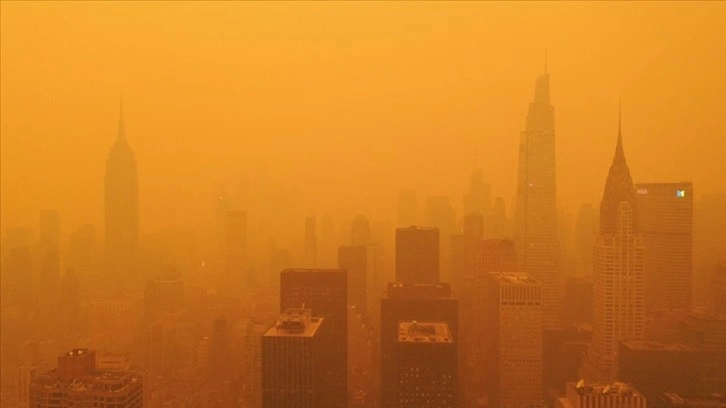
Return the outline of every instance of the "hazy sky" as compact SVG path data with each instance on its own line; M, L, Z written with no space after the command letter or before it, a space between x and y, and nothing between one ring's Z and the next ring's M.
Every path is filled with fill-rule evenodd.
M1 2L1 205L2 226L35 225L42 208L58 208L66 234L87 221L102 231L104 165L117 128L119 96L123 94L127 136L138 161L142 234L170 224L201 226L209 223L218 189L237 180L247 180L251 207L278 209L288 204L269 205L275 197L289 197L301 213L369 214L380 219L394 213L398 187L414 187L421 196L447 193L458 211L471 169L481 166L496 195L505 197L510 214L516 185L518 140L537 75L543 72L546 48L555 109L559 204L574 213L583 201L599 205L617 134L618 99L622 99L624 147L635 182L693 181L697 195L726 190L726 3L646 3L379 3L205 3L141 2L65 3Z

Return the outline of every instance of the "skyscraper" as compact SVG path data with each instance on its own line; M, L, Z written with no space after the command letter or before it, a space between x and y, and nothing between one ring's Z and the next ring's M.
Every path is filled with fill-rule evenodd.
M449 332L453 339L454 346L458 345L459 321L458 301L451 298L451 287L447 284L421 284L389 283L386 295L381 301L381 372L381 406L385 408L401 406L398 391L399 383L399 367L394 357L399 347L399 322L410 321L442 322L448 325Z
M475 213L479 213L485 216L491 213L492 202L491 193L491 186L483 181L482 170L478 169L474 171L473 170L470 181L470 189L468 193L464 194L463 202L464 204L464 214Z
M400 189L398 196L398 208L397 223L398 227L405 227L418 224L417 200L416 193L414 190L406 189Z
M352 306L356 306L358 312L367 316L370 311L369 306L370 292L376 291L377 287L376 283L375 268L377 251L377 247L369 245L352 245L350 246L340 246L338 252L338 268L346 270L348 274L348 303Z
M408 283L439 283L439 250L440 246L439 239L439 230L435 228L428 228L412 226L405 228L396 228L396 281Z
M225 281L225 285L231 285L234 293L238 293L242 288L250 283L250 277L246 275L248 271L246 270L247 262L247 219L246 212L242 211L229 211L226 213L225 228L225 268L226 272Z
M593 277L593 339L584 368L584 375L587 380L605 383L609 383L615 380L615 365L619 342L625 340L643 339L645 332L644 283L644 249L642 236L639 232L636 198L636 194L625 158L622 141L622 135L619 127L616 151L607 178L600 210L600 230L595 243L593 262L594 266Z
M543 313L545 325L556 325L559 312L558 302L560 289L558 264L559 250L557 225L555 154L554 110L550 102L549 74L545 72L536 81L534 101L529 105L525 130L521 132L519 150L519 164L516 211L516 240L518 272L529 274L542 283L542 293Z
M485 389L489 390L489 396L494 406L505 408L525 407L539 403L542 397L542 319L541 286L539 282L527 275L514 273L490 273L484 288L484 327L486 335L482 339L486 356L484 377Z
M284 408L291 407L304 408L344 406L334 403L336 396L330 394L338 390L331 388L331 378L327 368L333 358L327 354L326 343L331 332L326 332L328 320L322 317L313 317L311 309L290 309L284 311L276 323L262 336L262 350L261 357L262 375L261 379L262 393L262 408Z
M693 188L692 183L641 183L635 185L638 221L638 226L643 235L644 244L646 248L645 257L645 268L648 272L645 278L645 305L648 310L662 309L687 313L691 309L693 270Z
M113 278L118 279L120 274L128 274L131 267L139 245L139 206L137 168L134 154L126 139L123 114L123 109L121 106L117 138L110 150L106 163L105 186L105 243L107 255L113 273L118 275Z
M38 293L41 301L47 301L56 295L60 278L60 224L58 210L45 210L40 213L39 234L39 246L40 266L38 276Z
M414 320L398 322L398 330L397 343L392 358L396 366L391 385L394 390L393 403L387 406L401 408L418 407L423 408L454 407L458 406L458 363L457 348L453 337L446 322L422 322Z
M330 369L332 373L332 391L333 399L328 407L345 407L347 399L347 335L348 331L347 296L347 272L339 269L286 269L281 272L281 311L291 308L305 308L312 309L316 316L325 318L331 340L326 343L326 358L331 361Z

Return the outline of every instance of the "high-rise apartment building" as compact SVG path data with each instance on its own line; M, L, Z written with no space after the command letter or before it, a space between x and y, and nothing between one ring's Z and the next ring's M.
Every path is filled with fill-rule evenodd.
M331 340L327 342L325 359L331 362L330 369L332 373L332 398L329 407L345 407L347 399L347 355L348 331L347 296L348 286L347 271L339 269L286 269L281 272L281 311L291 308L308 308L313 310L316 316L326 318L326 331L330 332Z
M673 311L678 310L686 313L691 310L693 270L693 183L641 183L635 185L638 222L638 227L643 236L645 248L645 268L648 272L645 276L645 304L647 310L662 309Z
M94 406L103 407L114 407L119 406L131 408L143 408L143 379L139 374L128 370L110 370L104 367L97 367L95 351L84 349L75 349L58 358L57 368L38 375L34 378L30 386L30 406L39 408L86 407Z
M396 228L396 281L407 283L439 283L439 268L440 264L439 255L439 230L435 228L430 228L412 226L405 228Z
M486 356L484 377L485 389L489 390L489 397L494 406L505 408L524 407L539 403L542 398L542 331L543 327L542 312L542 288L540 282L525 274L509 273L491 273L484 287L484 324L483 350Z
M458 406L458 367L457 348L453 337L446 322L424 322L423 321L399 321L396 347L392 356L396 369L391 379L393 391L393 403L387 406L401 408L417 407L424 408L454 407Z
M619 129L615 155L607 178L600 210L600 230L596 240L594 251L593 292L593 340L584 367L584 379L601 383L612 383L616 378L615 366L619 341L643 339L645 332L644 279L644 248L642 236L639 232L636 198L636 194L624 154L621 131Z
M559 272L558 265L559 249L557 228L555 139L554 124L554 109L550 102L549 74L545 73L536 79L534 100L529 106L525 129L520 135L518 181L515 225L515 233L517 252L517 270L522 273L526 273L541 282L543 310L545 325L556 325L559 317Z
M305 408L342 406L335 403L335 396L330 393L338 391L331 384L332 378L328 368L333 358L328 355L326 349L329 332L325 333L328 321L325 317L313 317L311 309L292 308L284 311L273 327L268 330L262 338L262 352L261 356L262 376L261 380L262 394L262 408L286 408L290 407Z

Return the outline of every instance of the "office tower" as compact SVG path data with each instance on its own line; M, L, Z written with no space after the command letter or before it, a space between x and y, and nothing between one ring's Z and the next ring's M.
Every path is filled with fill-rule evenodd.
M697 391L700 386L700 374L703 364L703 353L693 347L680 343L668 343L646 340L629 340L620 343L618 357L618 379L637 387L648 401L655 401L658 395L663 392L674 392L690 394Z
M317 265L317 245L316 222L315 217L307 217L305 220L305 229L304 252L304 263L307 268L315 268Z
M565 394L565 383L572 381L579 381L580 377L580 372L584 358L591 343L592 329L589 325L572 325L564 327L553 327L545 328L543 332L543 350L542 355L543 363L542 380L545 402L549 406L553 406L553 399Z
M506 215L506 208L505 203L502 197L497 197L494 201L491 214L487 217L486 226L487 224L486 233L486 237L492 239L502 239L509 234L508 229L509 231L508 221Z
M714 310L717 315L726 315L726 257L720 259L717 264L716 269L714 297Z
M347 296L348 279L346 270L336 269L286 269L281 272L281 311L290 308L305 308L312 309L316 316L325 318L327 326L326 330L330 333L331 339L326 346L326 359L331 360L332 384L332 400L329 407L344 407L347 400L347 335L348 331Z
M399 322L396 348L392 357L397 369L392 380L393 400L399 402L387 405L400 408L417 407L426 408L458 406L458 367L457 348L453 337L446 322L425 322L413 320Z
M449 280L450 253L451 235L457 231L457 221L456 214L451 205L447 196L431 196L426 199L424 226L436 228L439 230L439 256L440 260L439 269L440 276L447 276L445 280Z
M621 131L619 126L617 145L613 161L607 178L600 210L600 230L595 243L593 264L593 340L583 372L586 380L604 383L615 381L615 362L619 341L643 339L645 332L644 283L644 248L642 238L639 231L635 191L624 154Z
M262 338L268 329L267 325L249 318L245 325L245 331L243 336L241 349L242 354L241 378L242 390L241 397L243 406L251 408L261 408L262 404L262 382L261 378L262 368Z
M722 392L726 391L726 316L694 311L685 316L680 326L680 341L704 353L704 365L700 368L702 379L706 388L716 389Z
M375 291L377 287L376 282L376 263L377 247L366 245L354 245L352 246L340 246L338 252L338 268L347 271L348 277L348 304L355 307L359 313L366 315L370 312L369 307L369 300L372 297L370 292Z
M439 283L439 230L435 228L430 228L412 226L405 228L396 228L396 281L408 283Z
M69 242L68 252L66 258L66 267L75 270L81 276L88 277L94 262L96 251L96 235L94 226L89 224L83 224L76 229L71 235Z
M582 205L578 211L575 227L575 248L577 260L576 272L576 276L591 277L593 268L593 249L595 242L595 237L597 233L597 228L598 220L596 211L591 204L587 203Z
M340 391L331 386L332 379L328 371L330 362L335 362L326 349L326 344L332 334L328 331L328 320L323 317L313 317L310 309L291 308L285 310L275 324L262 336L262 353L261 357L262 375L261 381L262 393L262 407L267 408L281 408L296 407L303 408L345 406L337 402L338 396L331 393Z
M232 345L231 343L232 339L231 333L225 317L219 317L214 320L212 330L212 335L210 339L210 345L208 357L208 378L210 382L220 383L232 380L234 367L232 365L231 355Z
M457 292L461 291L466 283L465 282L473 278L478 249L482 241L484 234L484 217L479 213L471 213L464 216L464 225L463 232L451 235L450 281Z
M485 216L481 213L477 212L475 213L469 213L464 216L463 225L463 233L468 236L475 238L479 240L484 239L485 236L484 231Z
M464 195L463 201L465 214L475 213L479 213L483 215L487 215L491 213L492 202L491 193L491 186L483 181L482 170L477 168L471 175L469 192Z
M555 408L599 408L603 407L614 408L646 408L646 399L639 391L629 384L618 382L610 384L585 384L583 380L576 383L572 382L567 382L565 397L560 398L556 401Z
M447 323L450 334L453 338L453 346L458 349L457 342L459 330L459 321L458 300L451 298L451 287L447 284L423 284L389 283L386 295L381 301L381 326L380 341L381 347L380 364L381 406L385 408L401 406L397 391L399 384L399 368L395 359L399 344L399 322L412 321ZM458 350L454 353L458 355Z
M30 387L35 377L39 374L39 370L37 366L30 364L23 364L17 367L16 403L15 406L18 408L30 408Z
M143 380L139 374L128 370L110 370L106 367L97 367L95 351L84 349L75 349L58 358L58 363L55 369L37 375L33 380L30 386L30 407L45 408L80 406L92 406L100 403L104 406L121 406L131 408L138 408L143 407Z
M697 209L694 213L694 262L695 266L694 277L694 291L693 302L695 308L712 307L713 295L713 265L726 254L726 218L723 214L726 207L726 192L700 195L698 202L694 205Z
M542 291L543 313L545 325L556 325L559 314L559 272L558 265L559 249L557 227L554 110L550 102L549 73L545 73L536 79L534 100L529 106L525 129L520 136L515 238L516 238L518 271L530 275L542 283Z
M110 150L106 163L105 184L105 240L106 254L114 274L114 282L121 282L122 278L118 275L128 276L132 272L133 262L139 246L139 206L137 168L134 154L126 138L123 114L123 110L121 106L117 138Z
M542 332L543 328L541 283L526 274L510 273L491 273L485 284L483 293L485 308L482 319L486 335L482 338L484 351L487 358L484 377L485 389L489 390L489 397L494 406L505 408L525 407L542 401Z
M181 273L173 267L155 278L147 281L144 297L144 319L150 323L156 321L166 315L173 315L178 313L184 308L184 285Z
M358 215L354 220L351 230L351 245L355 246L362 245L369 245L372 243L371 232L370 224L366 216L362 215Z
M414 190L404 189L400 189L398 196L398 206L397 227L406 227L418 224L417 201L416 193Z
M562 305L562 314L561 321L564 327L583 324L591 324L593 316L593 282L591 279L582 277L575 277L566 279Z
M480 280L485 280L490 272L514 272L516 268L515 242L508 239L485 239L479 243L480 246L477 251L475 262L474 277Z
M224 281L226 285L231 285L230 289L235 293L239 293L244 288L249 286L249 278L246 274L247 258L247 216L245 211L229 211L226 213L225 228L225 277Z
M691 310L693 270L693 188L692 183L641 183L635 185L638 222L638 227L643 236L643 241L646 248L645 257L645 268L648 272L645 277L645 305L648 310L664 309L671 311L677 310L686 313Z
M41 300L46 302L54 298L57 294L58 285L60 278L60 228L59 215L57 210L45 210L40 213L39 234L39 255L40 261L37 284L38 294Z
M79 317L80 304L79 283L79 278L77 273L71 269L67 269L65 275L61 281L59 293L59 311L61 312L63 322L71 333L77 334L81 324Z
M34 302L32 302L36 296L33 279L33 259L29 247L24 246L8 249L3 260L2 269L0 290L2 290L2 295L0 299L4 307L25 309Z

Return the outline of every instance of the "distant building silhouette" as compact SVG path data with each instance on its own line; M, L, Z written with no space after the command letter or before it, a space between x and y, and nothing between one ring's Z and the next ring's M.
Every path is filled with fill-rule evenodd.
M307 217L305 220L304 252L304 263L306 268L314 268L318 266L317 263L318 248L316 228L316 217Z
M30 386L30 407L47 408L78 406L90 406L101 401L104 406L121 406L131 408L138 408L143 407L143 379L139 374L122 368L115 369L104 366L97 366L95 351L84 349L75 349L58 358L58 364L56 369L37 375L33 380Z
M378 255L377 247L369 245L352 245L350 246L340 246L338 252L338 268L347 270L348 278L348 304L357 308L358 312L366 315L370 312L369 305L369 300L372 298L371 293L377 289L376 262L376 258Z
M392 356L396 369L392 378L393 400L398 402L388 405L400 408L417 407L425 408L452 407L458 406L458 364L457 347L453 336L446 322L423 322L414 320L399 322L396 348Z
M435 228L428 228L412 226L405 228L396 228L396 281L407 283L439 283L439 269L440 264L439 251L440 246L439 235L439 230Z
M638 226L643 235L644 244L646 248L645 257L645 295L646 310L663 309L670 311L681 311L685 314L690 311L692 304L693 256L693 183L641 183L635 185L638 221Z
M174 268L172 268L153 279L147 281L145 289L144 298L145 307L144 314L145 320L150 323L155 322L165 314L178 314L184 307L184 283L180 272Z
M549 74L545 72L536 81L534 101L529 105L525 129L521 134L519 148L519 165L515 225L515 233L518 263L517 271L530 275L542 283L542 300L545 325L556 325L559 317L559 304L560 276L558 265L559 249L557 226L555 142L554 119L554 109L550 102Z
M576 262L576 276L580 276L591 277L593 269L593 249L598 228L598 214L592 205L588 203L582 205L578 211L575 226L575 240Z
M52 210L45 210L40 213L39 232L39 251L40 265L38 273L37 285L38 293L40 300L46 303L56 298L60 276L60 223L58 210Z
M136 271L132 270L139 245L139 204L137 166L134 154L126 138L122 107L119 119L117 138L110 150L106 163L105 186L105 238L106 254L111 267L114 282L121 283L121 276L127 277ZM124 284L130 284L127 280Z
M331 391L333 398L328 405L323 405L330 407L345 407L347 400L347 341L348 325L347 303L348 280L346 271L338 269L286 269L281 272L281 302L280 306L282 311L292 308L306 308L314 310L315 315L325 319L331 340L327 341L325 358L331 362Z
M418 208L416 192L413 190L403 189L399 191L398 198L398 204L397 227L405 227L418 224Z
M355 246L362 245L370 245L372 242L371 233L371 229L370 224L367 218L363 215L359 215L354 219L351 231L351 245Z
M248 288L250 283L250 278L247 274L247 214L243 211L229 211L226 213L225 226L225 284L231 286L232 293L241 293L242 290Z
M340 390L331 387L330 364L335 361L328 353L327 344L332 334L328 330L328 320L323 317L313 317L310 309L285 309L273 327L268 330L262 338L261 368L262 408L282 408L295 407L304 408L345 406L336 402L337 395L331 394Z
M94 264L97 248L95 227L90 224L83 224L76 229L71 235L69 242L68 252L66 256L66 267L74 270L78 273L79 277L88 278Z
M644 276L644 253L643 238L639 231L636 194L625 158L622 141L622 134L619 126L616 150L607 178L600 210L600 232L596 239L594 253L593 292L593 340L583 371L586 380L604 383L609 383L615 380L616 357L619 341L643 339L645 335Z
M471 175L469 192L465 194L463 199L464 209L464 214L477 213L487 217L491 212L492 207L491 186L484 182L481 169L476 169Z
M709 391L714 390L726 393L726 316L697 311L693 311L684 318L680 325L680 341L704 353L704 364L700 369L704 388Z
M508 236L509 232L509 223L506 214L506 206L503 197L497 197L494 201L492 208L492 212L489 217L487 217L485 233L487 238L494 239L502 239Z
M482 318L484 322L484 352L487 357L485 363L484 388L489 391L489 399L492 405L503 408L524 407L540 403L542 399L542 305L541 284L528 275L513 273L493 273L488 276L483 293L485 308Z

